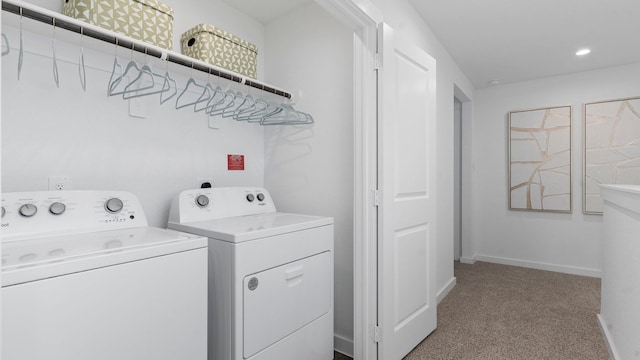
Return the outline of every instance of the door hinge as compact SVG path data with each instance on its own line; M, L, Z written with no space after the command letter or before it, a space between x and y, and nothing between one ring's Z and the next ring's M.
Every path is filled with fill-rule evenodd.
M381 200L380 190L377 189L372 191L373 202L373 206L380 206Z
M376 53L374 57L374 70L378 70L381 68L382 64L382 57L381 53Z
M379 326L374 326L374 342L378 343L382 341L382 332Z

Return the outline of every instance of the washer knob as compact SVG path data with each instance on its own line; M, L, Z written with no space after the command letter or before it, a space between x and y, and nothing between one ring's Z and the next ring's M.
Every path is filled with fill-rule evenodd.
M64 204L60 202L55 202L51 204L49 208L49 212L54 215L60 215L65 212L66 208L65 204Z
M34 216L37 212L37 208L35 205L31 204L23 204L19 209L20 216L21 215L25 217L30 217Z
M3 206L1 212L1 217L5 217L4 216L6 212L5 208Z
M248 194L246 197L247 201L252 202L253 202L255 198L253 194Z
M265 199L265 195L263 193L259 193L257 194L257 198L259 201L263 201Z
M199 195L196 199L196 204L200 207L206 207L209 203L209 198L205 195Z
M123 208L124 206L123 201L117 198L112 198L106 201L104 206L106 211L113 214L120 212Z

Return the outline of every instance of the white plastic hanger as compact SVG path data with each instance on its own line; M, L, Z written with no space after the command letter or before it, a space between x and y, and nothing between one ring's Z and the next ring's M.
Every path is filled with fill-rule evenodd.
M231 107L224 111L222 111L220 115L223 117L232 117L241 109L245 109L252 105L253 98L246 96L239 91L235 92L234 93L235 98L234 103L236 104L232 109Z
M114 56L114 61L110 78L108 84L107 91L107 95L110 96L112 91L122 80L123 69L122 65L118 61L117 50L119 45L116 37Z
M207 109L207 113L212 116L216 116L221 114L226 111L236 106L236 100L237 98L235 92L230 89L222 93L223 97L222 101L208 107Z
M250 122L261 122L262 118L272 116L282 111L282 108L279 107L278 104L261 99L257 99L255 103L255 107L254 111L248 113L240 114L235 117L236 120L242 120Z
M83 43L84 31L83 33L84 28L81 27L80 46L80 53L78 65L78 69L81 87L86 93L86 70L85 66L84 53Z
M276 114L268 116L264 116L260 121L260 125L294 125L311 124L314 122L313 118L310 114L299 111L294 109L291 105L287 104L282 104L278 106L283 110Z
M160 104L163 104L170 99L177 95L177 84L175 80L170 76L168 69L168 62L165 55L163 54L162 60L165 61L165 73L163 85L163 89L168 86L168 91L163 91L160 95Z
M208 101L206 105L205 111L208 115L209 114L215 109L220 106L224 104L227 97L226 92L222 89L220 85L219 85L214 88L213 89L214 93Z
M132 81L126 85L123 91L123 98L127 99L151 95L158 94L170 90L170 82L164 78L169 74L162 75L155 73L146 62L147 58L147 50L145 47L145 64L139 70L138 76ZM162 84L161 88L155 88L156 80L157 77ZM146 78L151 80L150 84L144 79Z
M159 80L157 81L163 85L160 87L151 86L139 87L140 88L134 87L139 83L135 80L127 85L123 91L123 98L128 99L164 93L169 92L173 89L173 95L169 96L169 98L173 96L178 91L175 87L175 80L173 80L168 72L163 75L151 72L152 76ZM150 71L150 67L147 67L149 71ZM142 77L140 74L138 78ZM167 98L165 101L169 99Z
M8 55L10 52L10 48L9 41L7 37L3 32L2 34L2 56Z
M177 95L177 84L175 80L171 77L169 72L167 70L165 73L162 89L165 90L161 92L160 99L160 104L163 104L170 99Z
M20 80L22 67L23 65L23 49L24 51L23 44L23 10L21 6L20 8L20 25L19 46L18 66L17 75L17 79Z
M210 99L210 93L207 97L207 92L209 91L206 86L198 84L191 76L187 82L183 91L181 92L176 101L176 109L179 109L190 106L194 106L199 103L206 102ZM195 88L200 90L195 92L201 95L195 100L187 100L188 98L187 93L193 93Z
M138 65L134 60L130 60L130 61L122 74L118 80L114 85L110 87L109 96L121 95L133 91L140 91L150 89L155 86L155 80L152 72L149 66L145 65L139 68ZM122 90L117 90L117 85L122 83L122 80L131 72L131 76L136 76L134 80L125 85ZM145 83L143 79L149 80L146 83L150 85L143 85L138 88L133 89L131 87L140 83L144 84Z
M52 44L53 66L53 76L56 87L60 88L59 87L59 75L57 63L56 48L56 29L55 18L53 18L53 31Z

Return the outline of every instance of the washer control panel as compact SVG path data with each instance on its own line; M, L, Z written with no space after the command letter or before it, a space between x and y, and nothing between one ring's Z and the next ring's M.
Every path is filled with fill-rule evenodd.
M263 188L251 187L222 187L218 188L211 188L186 190L182 192L173 200L170 212L169 221L179 223L217 219L237 216L241 216L275 212L276 208L267 190Z
M56 233L75 233L80 232L110 230L148 225L142 208L137 198L132 193L117 191L42 191L40 192L26 192L6 193L2 194L2 213L1 222L3 238L9 240L15 238L45 236Z

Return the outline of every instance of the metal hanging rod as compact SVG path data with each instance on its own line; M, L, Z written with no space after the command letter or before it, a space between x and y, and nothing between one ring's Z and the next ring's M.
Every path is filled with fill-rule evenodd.
M6 0L2 0L2 10L50 25L67 30L135 51L159 58L177 64L216 76L289 99L293 96L290 93L280 90L258 81L240 76L235 73L226 71L220 68L162 48L146 44L140 41L105 30L93 25L84 23L78 20L25 3L21 5L16 2Z

